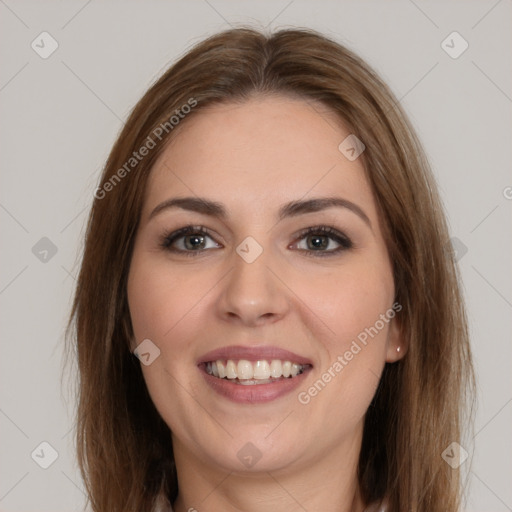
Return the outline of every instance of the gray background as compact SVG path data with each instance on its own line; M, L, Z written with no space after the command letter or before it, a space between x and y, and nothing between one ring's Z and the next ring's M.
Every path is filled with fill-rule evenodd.
M0 511L79 511L84 504L83 486L74 462L72 425L74 403L68 379L61 382L64 328L76 275L81 236L100 170L129 110L156 77L195 42L234 23L249 23L258 27L307 26L321 31L354 49L374 67L390 85L416 126L439 182L463 276L479 382L479 405L474 432L464 447L474 455L462 467L469 477L471 491L465 511L512 511L511 458L512 392L511 375L511 240L512 178L510 171L512 84L511 1L422 2L415 0L376 2L282 0L257 2L216 0L128 2L113 1L55 2L0 0L0 120L1 169L0 216L2 239L0 275L1 338L0 379ZM455 30L469 43L469 48L454 60L440 44ZM45 60L31 48L32 41L47 52L51 41L38 35L47 30L60 46ZM46 440L59 455L47 470L39 467L52 461L51 449L38 446ZM460 41L447 39L454 52L461 49Z

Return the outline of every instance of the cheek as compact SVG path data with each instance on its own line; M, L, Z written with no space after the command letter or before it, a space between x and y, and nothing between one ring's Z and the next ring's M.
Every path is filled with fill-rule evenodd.
M128 301L136 343L146 338L154 340L157 344L162 343L167 339L174 338L174 331L184 323L189 323L195 314L195 307L214 284L212 277L203 272L178 272L170 267L168 263L148 260L149 265L144 263L144 255L134 257L131 267L128 282Z
M308 299L310 325L315 324L315 317L319 317L326 328L323 335L315 338L323 345L321 361L315 379L299 398L302 404L311 404L327 422L353 424L363 416L376 390L385 362L388 330L395 312L389 313L393 303L394 287L391 270L383 260L370 264L366 261L359 264L341 266L329 276L315 281L318 286L310 286L305 278L296 284L300 294Z
M394 285L391 271L385 261L380 260L372 263L367 261L356 262L352 264L342 265L331 273L311 280L306 277L300 277L295 281L297 294L302 297L306 298L312 314L319 317L326 327L326 342L329 346L329 350L341 350L362 332L374 325L387 310L392 306L394 294ZM383 328L379 321L379 331L387 331L387 322Z
M128 300L135 340L131 340L133 348L145 339L149 339L155 343L160 350L159 356L149 366L141 365L145 381L152 400L165 421L173 430L178 429L186 438L186 432L194 427L192 422L199 412L194 413L190 403L190 393L194 393L194 383L190 375L190 365L193 361L190 351L192 338L197 332L199 309L196 305L205 300L205 293L214 286L213 279L200 272L178 272L172 269L167 262L160 262L150 255L134 253L128 281ZM183 415L182 410L189 410L189 415Z

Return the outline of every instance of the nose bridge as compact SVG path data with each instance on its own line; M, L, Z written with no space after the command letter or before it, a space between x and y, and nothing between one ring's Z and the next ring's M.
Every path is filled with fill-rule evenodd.
M226 278L223 289L218 301L218 312L224 318L235 319L240 322L253 325L263 321L274 321L285 314L288 306L288 300L285 289L272 273L276 271L277 259L272 257L271 251L265 249L249 236L236 249L233 254L232 269Z

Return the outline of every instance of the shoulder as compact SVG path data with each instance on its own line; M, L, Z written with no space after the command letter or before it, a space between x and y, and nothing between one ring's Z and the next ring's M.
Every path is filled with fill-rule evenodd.
M173 512L173 510L172 506L169 501L164 495L160 494L157 498L153 507L152 512Z
M387 502L384 500L385 501L381 501L370 504L365 510L364 512L387 512L388 510Z

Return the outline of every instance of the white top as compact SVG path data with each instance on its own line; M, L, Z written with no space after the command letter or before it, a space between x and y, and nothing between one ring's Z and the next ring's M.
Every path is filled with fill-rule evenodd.
M153 512L173 512L172 506L171 506L166 498L162 497L158 502L155 507ZM366 508L364 512L386 512L387 507L385 503L375 503Z

